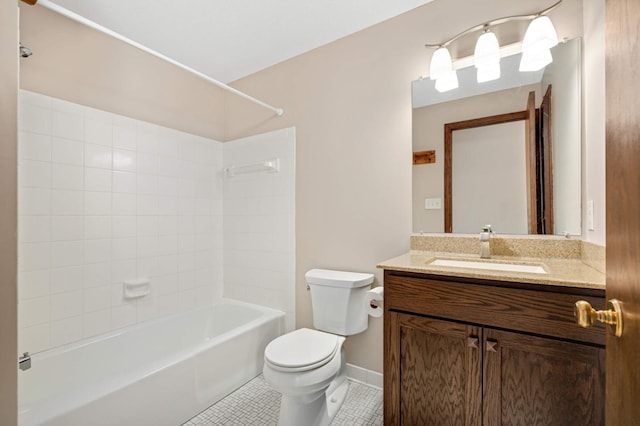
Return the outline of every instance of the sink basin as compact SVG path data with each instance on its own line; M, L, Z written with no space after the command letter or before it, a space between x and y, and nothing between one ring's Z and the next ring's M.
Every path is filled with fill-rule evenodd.
M477 269L500 271L518 272L542 274L546 274L547 272L541 265L529 264L494 262L489 261L469 260L437 259L435 259L428 264L432 266L440 266Z

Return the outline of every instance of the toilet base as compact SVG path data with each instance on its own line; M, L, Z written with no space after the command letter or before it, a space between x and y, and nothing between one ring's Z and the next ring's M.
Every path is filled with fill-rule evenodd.
M302 425L315 426L328 426L336 415L345 400L349 385L345 375L340 375L331 383L328 389L312 401L308 401L308 395L303 398L283 395L282 396L278 426L298 426Z
M349 388L349 384L345 377L341 384L336 382L335 388L333 388L333 383L329 388L326 393L327 409L328 414L331 421L335 416L341 407L346 397Z

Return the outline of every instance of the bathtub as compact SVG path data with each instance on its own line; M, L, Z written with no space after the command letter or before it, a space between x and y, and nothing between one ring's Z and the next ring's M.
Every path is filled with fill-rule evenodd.
M217 303L180 314L139 324L120 330L32 355L32 369L19 372L19 425L82 426L122 426L159 425L178 426L259 374L262 369L264 348L270 341L284 332L284 312L227 299Z

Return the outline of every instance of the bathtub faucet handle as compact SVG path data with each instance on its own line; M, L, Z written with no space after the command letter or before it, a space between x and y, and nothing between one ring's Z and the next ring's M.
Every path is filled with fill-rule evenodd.
M18 359L19 368L24 371L30 369L31 367L31 358L29 354L29 352L24 352L22 356Z

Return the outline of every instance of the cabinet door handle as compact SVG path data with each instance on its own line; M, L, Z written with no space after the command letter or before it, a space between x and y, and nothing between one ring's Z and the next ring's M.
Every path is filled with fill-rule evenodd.
M474 349L478 349L479 338L474 336L471 336L467 338L467 346L470 348Z
M498 343L497 341L487 340L486 343L486 351L489 352L497 352L497 347Z

